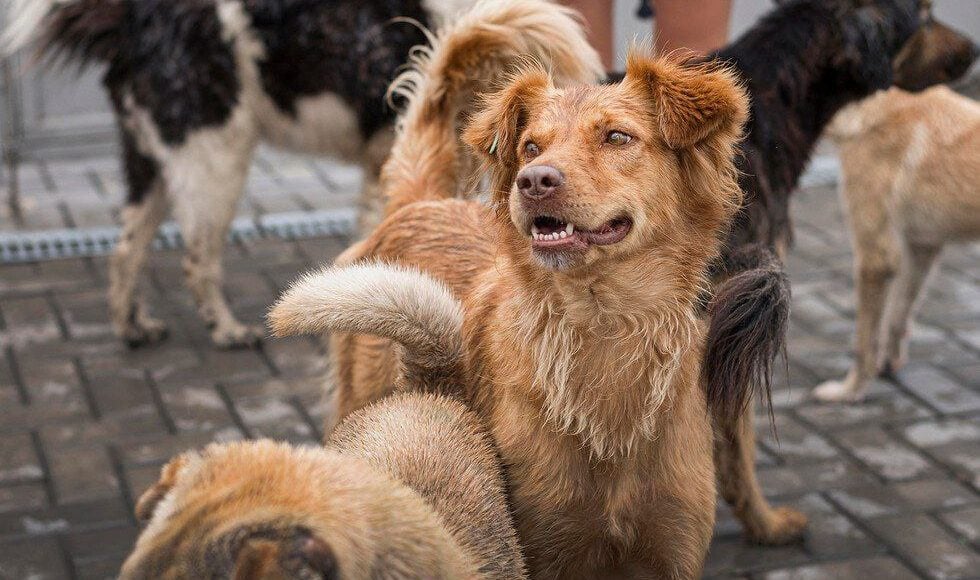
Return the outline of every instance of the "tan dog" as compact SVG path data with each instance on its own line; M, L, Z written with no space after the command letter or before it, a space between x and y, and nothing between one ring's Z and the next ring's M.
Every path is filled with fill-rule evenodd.
M980 230L980 104L945 87L935 87L917 95L894 89L882 92L838 113L826 134L838 144L842 166L841 193L848 214L855 256L855 278L857 289L857 326L854 364L844 381L828 381L817 387L812 394L823 401L850 401L863 399L869 380L878 373L893 373L904 365L907 358L908 329L916 300L944 243L977 239Z
M444 397L413 393L393 396L351 415L334 433L326 448L296 448L268 441L212 445L200 453L185 453L164 467L160 481L142 496L136 509L139 518L149 522L121 573L123 579L198 578L272 579L479 578L506 580L525 577L523 561L505 498L497 454L475 416L460 403Z
M462 301L465 320L460 338L444 333L456 305L435 302L426 286L379 266L327 271L296 284L269 315L274 327L286 332L328 330L337 312L374 299L374 304L360 310L361 321L374 311L373 328L405 327L405 333L429 337L444 365L459 341L470 402L489 426L506 466L515 516L533 578L648 577L697 578L712 534L716 498L712 423L701 372L704 330L698 306L708 264L718 253L720 237L741 200L732 159L747 111L745 95L727 71L691 68L633 54L623 84L556 88L545 71L530 70L488 100L464 134L467 142L483 156L490 172L492 207L458 201L412 203L391 215L369 238L344 254L343 263L369 258L415 266L443 280ZM338 411L341 417L388 391L395 369L385 341L360 334L333 336ZM796 538L805 520L797 512L771 510L754 482L750 431L738 430L740 454L722 458L726 495L758 539L777 542ZM453 153L432 148L430 157L401 165L402 174L419 182L432 167L453 167ZM438 184L413 196L449 197L449 187Z

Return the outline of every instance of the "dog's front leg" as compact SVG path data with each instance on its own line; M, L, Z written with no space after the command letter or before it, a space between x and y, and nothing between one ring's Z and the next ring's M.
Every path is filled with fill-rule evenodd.
M806 516L800 512L788 507L773 508L763 495L755 474L755 439L752 408L749 404L741 417L735 420L734 424L722 417L716 417L715 457L719 491L743 526L750 540L767 545L780 545L799 540L802 536L807 522Z

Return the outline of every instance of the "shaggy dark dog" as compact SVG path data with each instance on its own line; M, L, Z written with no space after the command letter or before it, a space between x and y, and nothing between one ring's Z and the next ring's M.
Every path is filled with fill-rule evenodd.
M797 0L783 3L738 40L708 58L730 64L745 83L751 98L751 115L740 165L745 202L731 229L723 261L715 270L716 288L710 311L735 316L739 323L713 319L705 360L710 394L734 410L745 408L750 392L744 387L754 383L768 391L771 362L781 346L789 307L789 286L774 255L782 257L792 240L788 201L825 126L842 107L893 85L914 91L963 76L978 55L973 42L932 18L929 0Z
M707 57L709 61L727 63L747 87L752 107L739 165L745 201L732 226L721 258L712 267L713 287L706 314L710 318L704 363L708 397L717 425L716 458L753 456L754 434L749 403L756 388L769 398L772 366L782 348L790 303L789 285L780 260L791 242L789 199L827 122L844 106L893 85L914 91L958 78L968 70L978 52L970 40L932 18L929 0L796 0L784 2L733 44ZM738 498L740 490L757 489L753 469L729 469L719 463L719 472L728 474L718 486L725 499Z
M37 39L39 52L82 66L99 63L106 65L104 84L115 110L121 137L123 167L129 185L121 238L109 267L109 310L115 332L132 346L158 341L166 335L165 323L152 318L135 296L137 279L158 226L172 206L187 246L185 277L215 344L226 347L254 344L263 333L236 320L222 292L221 254L256 144L263 140L286 148L336 157L361 164L365 170L364 199L374 199L379 169L390 147L394 114L385 104L386 90L413 48L427 40L419 25L434 28L473 0L9 0L4 46L9 51Z

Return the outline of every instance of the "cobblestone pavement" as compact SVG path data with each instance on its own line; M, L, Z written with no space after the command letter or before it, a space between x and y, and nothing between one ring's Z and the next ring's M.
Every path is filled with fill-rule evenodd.
M120 225L119 200L123 199L124 185L119 169L119 160L113 156L80 160L66 159L37 159L20 165L19 178L24 218L22 223L15 222L8 214L5 189L0 194L0 231L34 231L44 229L77 229ZM349 206L355 202L360 180L359 171L354 167L337 164L331 160L286 154L262 147L256 156L240 206L239 217L259 217L269 214L336 209Z
M155 480L160 463L181 450L244 437L273 437L300 443L316 443L325 406L320 402L324 356L315 340L267 341L263 349L225 352L212 349L181 280L178 252L159 252L152 257L147 292L154 312L172 324L171 340L160 346L130 352L111 336L104 300L106 261L100 258L0 266L0 578L112 578L137 533L132 501ZM726 509L720 507L717 532L706 569L707 576L784 579L835 578L967 578L980 574L980 244L948 250L913 330L910 364L895 381L878 381L867 403L843 407L808 402L807 391L820 380L842 375L848 365L854 306L847 239L833 188L819 185L807 188L796 197L797 245L788 264L794 288L794 309L789 347L788 376L781 376L774 398L778 440L761 419L759 468L764 489L778 502L801 507L812 519L804 544L770 549L749 546ZM244 320L259 323L269 303L297 273L333 257L346 246L343 239L314 239L291 242L261 240L233 245L225 258L233 307ZM288 196L264 196L258 184L252 204L318 203L315 179ZM71 208L51 210L50 220L72 218L77 227L89 218ZM106 199L93 204L92 224L112 218ZM96 183L83 171L74 182L67 179L60 192ZM266 187L284 189L283 181L270 178ZM67 195L50 204L70 203Z

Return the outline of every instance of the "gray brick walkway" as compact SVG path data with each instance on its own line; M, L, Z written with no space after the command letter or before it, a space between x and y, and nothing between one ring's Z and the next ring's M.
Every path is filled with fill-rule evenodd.
M133 500L156 479L158 466L176 452L215 441L264 436L314 444L325 408L320 401L324 355L314 340L269 341L261 351L213 351L180 280L179 253L161 252L153 255L148 295L154 311L172 323L173 337L163 346L130 352L112 338L103 299L107 267L104 258L0 266L0 578L101 578L113 576L138 531L132 515ZM716 539L707 566L708 576L783 579L838 578L968 578L980 574L980 244L948 250L913 331L911 365L894 381L878 381L867 403L843 408L808 402L807 391L820 380L841 375L848 365L853 316L850 255L834 191L815 184L796 197L797 243L789 264L795 292L788 370L775 393L777 440L760 420L760 475L766 490L777 501L802 507L813 519L808 539L801 545L767 550L747 545L727 510L720 508ZM258 323L275 295L301 271L335 256L346 244L342 239L313 239L295 242L263 240L232 245L226 260L233 307L243 319ZM30 177L35 186L34 227L111 223L118 182L111 160L66 166ZM253 172L248 212L323 207L323 178L344 179L344 173L317 174L315 164L269 157Z

